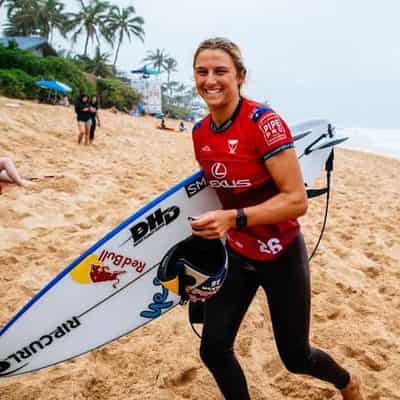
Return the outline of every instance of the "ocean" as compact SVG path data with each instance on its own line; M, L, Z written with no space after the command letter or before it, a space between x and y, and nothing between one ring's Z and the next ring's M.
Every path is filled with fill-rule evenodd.
M337 127L337 133L343 136L349 137L349 139L340 146L346 148L358 150L383 155L400 159L400 129L379 129L357 128L348 128L338 129Z

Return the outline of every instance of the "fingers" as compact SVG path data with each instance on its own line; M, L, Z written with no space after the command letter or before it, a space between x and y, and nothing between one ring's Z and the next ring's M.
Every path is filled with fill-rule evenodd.
M219 239L223 237L224 235L214 231L210 230L192 230L192 234L195 236L201 237L205 239Z
M225 235L227 228L224 223L222 216L222 214L217 211L211 211L196 217L190 217L189 220L191 221L192 231L193 235L201 237L207 239L214 239L221 238Z

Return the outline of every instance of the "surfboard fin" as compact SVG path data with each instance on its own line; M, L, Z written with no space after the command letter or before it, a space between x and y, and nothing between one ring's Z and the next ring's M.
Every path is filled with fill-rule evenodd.
M301 139L307 136L312 133L312 130L308 130L304 132L302 132L300 133L294 136L293 135L293 140L296 141Z
M327 148L332 147L341 143L347 140L349 138L347 137L341 137L343 138L339 138L328 141L322 144L321 145L311 149L310 150L309 152L315 151Z

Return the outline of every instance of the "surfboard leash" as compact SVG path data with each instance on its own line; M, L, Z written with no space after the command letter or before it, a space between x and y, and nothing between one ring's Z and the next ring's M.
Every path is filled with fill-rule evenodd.
M326 162L325 167L327 174L327 184L326 188L318 189L308 189L307 194L308 198L317 197L326 193L326 201L324 217L322 226L320 234L315 246L308 260L310 262L317 250L319 246L323 236L325 229L327 221L329 208L330 195L331 183L331 174L333 170L334 153L334 149L332 148L331 152Z

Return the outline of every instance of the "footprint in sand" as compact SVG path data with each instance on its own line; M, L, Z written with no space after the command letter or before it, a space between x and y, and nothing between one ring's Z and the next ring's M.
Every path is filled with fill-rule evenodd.
M388 367L389 363L388 357L383 353L379 351L359 350L347 346L343 346L345 353L347 357L356 359L358 362L368 369L372 371L376 371L376 372L385 370Z
M197 375L197 372L200 367L191 367L184 370L176 377L173 380L175 385L184 385L189 383L195 380Z

